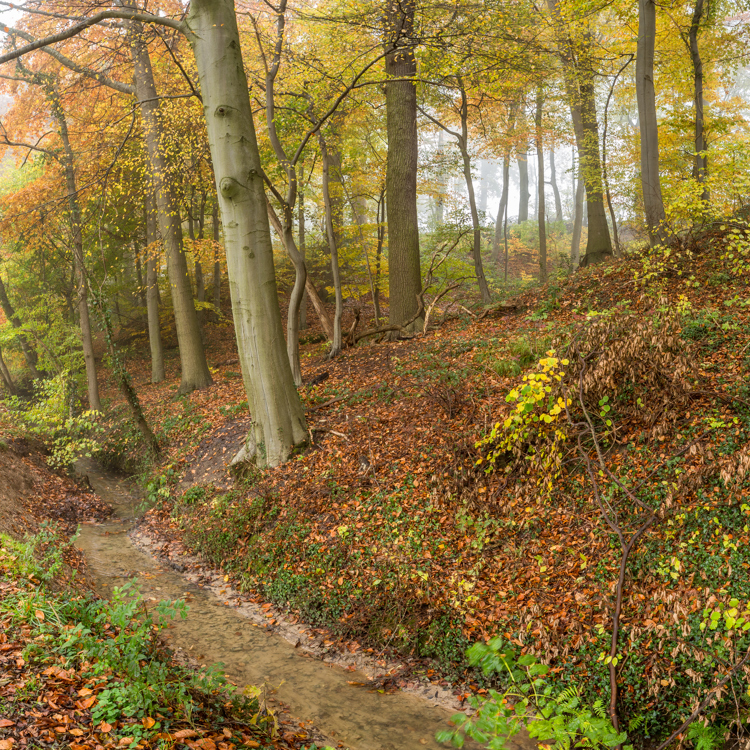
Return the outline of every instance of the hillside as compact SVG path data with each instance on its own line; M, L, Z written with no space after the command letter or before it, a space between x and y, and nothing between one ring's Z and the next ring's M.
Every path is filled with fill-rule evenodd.
M150 479L149 532L170 540L172 550L197 551L232 578L235 584L311 624L327 626L344 648L394 652L424 660L413 668L434 678L468 679L479 690L477 673L467 672L464 651L471 642L500 634L552 665L559 678L607 701L612 670L618 685L620 717L644 739L657 739L680 722L713 684L715 665L738 661L742 630L731 630L717 641L700 628L705 609L748 598L748 470L750 305L744 269L735 273L721 256L724 239L718 233L656 265L644 255L588 269L485 313L449 320L408 341L359 345L329 363L320 344L305 346L303 358L304 390L312 445L279 469L251 472L232 486L223 468L240 445L249 420L241 385L226 341L210 350L217 386L169 402L176 380L138 389L169 447L166 462ZM521 424L516 442L477 444L509 415L531 373L556 375L574 355L579 357L561 382L571 400L567 428L559 415ZM718 720L731 715L733 701L725 691L715 709ZM612 647L611 632L618 591L622 606L617 643ZM532 417L551 413L543 398L526 410ZM146 362L131 361L138 382L145 380ZM617 532L629 549L619 590L622 551ZM745 678L738 667L736 688L744 694ZM493 452L498 456L494 470L484 471ZM558 426L568 437L554 438Z

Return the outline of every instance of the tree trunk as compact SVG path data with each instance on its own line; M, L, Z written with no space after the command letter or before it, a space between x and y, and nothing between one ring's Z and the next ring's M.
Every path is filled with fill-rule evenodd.
M159 249L157 233L156 208L155 201L152 193L147 192L145 197L146 207L146 236L147 246L146 269L146 298L148 322L149 341L151 356L151 383L161 383L165 378L163 352L160 323L159 310L157 264Z
M703 67L698 43L698 39L704 7L704 0L696 0L696 3L688 36L689 48L693 67L695 120L694 125L694 143L695 153L693 169L693 175L697 182L703 186L701 197L704 201L708 202L710 198L706 182L708 174L708 166L707 143L705 137L704 122Z
M373 301L376 324L378 326L382 314L380 307L380 281L383 251L386 227L386 193L385 184L381 188L377 209L377 239L374 278L374 296Z
M468 149L468 102L465 90L461 86L461 135L458 141L463 163L463 173L468 193L473 231L473 240L472 251L475 273L484 305L489 305L491 301L491 294L484 273L481 252L481 227L478 213L471 168L471 161Z
M63 157L61 161L64 170L73 242L73 255L77 293L77 304L87 383L89 410L101 411L101 403L99 393L88 302L88 282L84 260L82 222L75 172L75 159L70 142L66 116L62 107L56 83L45 75L42 84L45 89L52 115L57 121L63 148Z
M571 248L571 262L573 270L578 269L580 262L580 243L582 231L584 202L584 183L579 164L579 169L575 192L575 202L574 217Z
M214 245L213 284L213 305L215 309L214 315L216 320L218 321L221 309L221 292L220 288L221 282L221 267L219 253L219 242L220 238L219 225L219 209L217 200L212 207L212 225Z
M12 379L10 372L2 355L2 351L0 348L0 372L7 391L12 396L17 394L17 390Z
M146 298L140 250L136 242L134 242L133 250L134 260L134 265L137 283L137 299L140 306L146 306Z
M112 327L109 310L105 308L102 298L98 296L98 304L105 331L105 336L110 356L112 371L119 389L124 397L132 418L143 438L150 453L154 456L158 456L160 452L160 446L144 414L136 391L133 386L129 375L114 344Z
M550 165L550 181L554 196L556 216L556 222L561 224L564 220L561 199L556 177L555 153L554 148L550 150L550 157L549 161Z
M500 252L500 243L501 239L505 234L505 227L507 223L507 212L509 193L510 161L510 156L511 150L510 139L515 130L515 123L517 107L517 103L511 103L508 114L508 127L507 136L509 140L505 148L503 159L503 180L501 196L495 225L495 229L493 241L493 257L496 257L498 266L500 266L501 261ZM507 261L505 275L507 280Z
M32 379L38 379L42 377L41 373L38 368L38 355L24 334L19 331L16 336L27 364L32 374ZM15 329L21 329L22 325L9 299L5 285L0 276L0 304L7 319Z
M334 221L334 209L330 190L331 174L331 159L323 133L319 132L318 136L322 157L322 190L324 203L326 232L331 258L331 267L335 298L335 307L333 337L328 357L332 359L340 354L342 347L342 327L343 299L338 254L338 238Z
M196 291L196 301L200 303L205 303L205 284L202 266L195 243L196 238L195 227L195 221L193 215L193 200L191 195L188 219L189 236L192 243L194 262L194 272ZM199 323L202 326L205 315L202 306L196 312ZM202 225L200 225L200 230L199 235L202 234Z
M604 205L604 193L602 185L602 170L599 147L599 133L596 102L594 59L590 32L585 31L574 39L570 35L569 27L560 15L557 0L547 0L547 4L555 18L560 57L563 63L565 85L570 106L582 178L585 186L588 235L586 250L580 265L602 262L612 254L612 245Z
M306 265L306 229L305 218L304 195L304 187L302 186L303 176L303 171L300 167L300 186L298 190L298 238L299 250L303 260ZM299 320L299 326L300 330L304 330L308 328L307 310L308 304L308 295L305 289L300 305Z
M529 212L529 196L528 154L524 151L517 154L517 161L519 172L519 205L518 222L519 224L528 220ZM524 144L524 149L527 147Z
M503 182L496 220L493 241L493 255L499 268L502 262L502 257L500 253L500 247L503 236L503 229L507 212L507 208L509 192L509 178L510 158L509 153L507 150L503 158Z
M641 178L645 218L650 240L652 245L661 244L666 238L664 208L660 182L659 161L658 125L655 101L654 74L654 54L656 31L656 6L654 0L639 0L639 27L636 64L636 88L641 140Z
M386 0L386 43L385 71L388 78L397 79L386 83L386 109L388 144L386 180L389 272L389 322L393 325L401 325L412 317L419 308L417 296L422 292L417 205L417 175L418 153L416 85L407 79L416 77L417 66L411 43L414 28L415 0ZM421 330L423 320L419 317L409 326L413 330Z
M329 340L333 341L333 325L325 309L325 306L316 289L309 275L305 272L305 289L309 299L312 303L320 322L326 336ZM286 243L290 243L293 247L292 252L300 253L297 249L293 234L293 226L290 224L283 228L281 221L269 201L266 201L267 215L274 229L281 239L282 243L287 251L291 258L291 253Z
M241 367L253 424L244 453L253 455L259 465L275 466L288 459L295 447L307 441L307 431L303 407L296 389L289 360L285 348L273 259L273 253L262 172L233 2L229 0L192 0L187 21L199 75L209 141L219 197L234 319Z
M547 268L547 249L546 226L544 164L542 121L543 113L543 97L541 91L537 91L536 100L535 123L536 135L537 165L538 178L537 183L537 214L539 237L539 245L540 281L544 285L548 279Z
M198 319L193 301L192 291L182 239L182 232L178 209L169 184L168 166L162 150L163 131L159 109L159 102L148 50L143 37L143 29L139 23L127 21L128 36L134 67L135 88L143 122L144 137L154 188L156 193L158 226L166 250L168 274L170 283L181 364L181 383L178 393L182 394L211 385L213 381L207 363Z

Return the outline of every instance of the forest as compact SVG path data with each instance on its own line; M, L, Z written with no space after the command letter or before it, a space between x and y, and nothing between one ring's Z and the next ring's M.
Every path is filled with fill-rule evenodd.
M750 4L745 0L512 0L114 0L0 0L0 750L28 748L348 748L368 750L456 747L643 750L750 747L750 86Z

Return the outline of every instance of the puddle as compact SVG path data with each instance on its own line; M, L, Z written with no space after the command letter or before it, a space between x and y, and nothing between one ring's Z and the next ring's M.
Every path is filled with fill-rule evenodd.
M204 666L221 662L229 680L240 687L251 685L264 687L289 708L290 713L298 720L312 723L334 745L341 743L353 750L408 750L445 748L434 739L436 731L449 727L448 720L452 712L409 693L380 694L348 683L368 681L364 674L345 670L308 656L278 635L268 632L231 607L227 607L214 595L134 546L128 534L134 524L139 504L128 480L107 472L93 462L81 460L76 465L77 472L87 475L94 491L115 509L113 518L103 524L82 526L76 544L86 555L89 573L100 595L108 595L114 587L136 578L143 596L151 601L185 598L190 606L187 619L175 622L168 632L171 647L184 652ZM518 747L529 745L520 740ZM467 742L465 747L479 747Z

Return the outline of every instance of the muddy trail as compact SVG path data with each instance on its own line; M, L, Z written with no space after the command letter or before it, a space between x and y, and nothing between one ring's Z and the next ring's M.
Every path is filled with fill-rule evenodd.
M285 639L260 627L235 608L227 606L213 593L135 546L129 535L135 523L140 502L128 480L108 472L91 461L80 461L76 467L79 473L87 475L94 492L114 509L113 518L102 524L84 524L75 543L86 555L88 571L98 592L105 597L115 588L135 578L146 601L185 599L189 607L187 618L173 622L168 632L170 645L177 653L183 652L203 666L222 662L227 679L242 688L249 685L261 687L286 707L295 720L312 724L331 744L359 750L405 750L446 747L435 740L435 732L449 727L450 711L419 696L403 692L388 694L369 690L361 685L369 680L364 674L348 671L307 655ZM478 746L468 742L465 747Z

